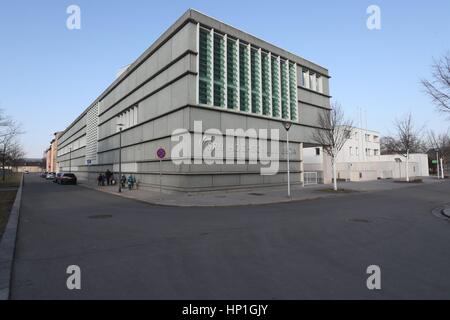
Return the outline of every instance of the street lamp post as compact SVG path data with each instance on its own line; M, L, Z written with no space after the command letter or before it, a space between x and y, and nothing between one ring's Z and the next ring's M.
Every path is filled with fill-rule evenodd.
M437 173L437 178L440 179L440 173L439 158L439 151L438 149L434 150L436 151L436 157Z
M121 152L122 144L122 134L123 124L117 124L117 125L119 128L119 181L119 188L118 192L121 193L122 191L122 184L121 180L122 174L122 170L121 166L122 162L122 150Z
M291 197L291 193L290 178L290 157L289 138L289 131L292 125L292 123L290 122L285 122L284 126L286 130L287 134L287 167L288 193L288 197Z
M72 159L71 155L72 151L72 147L69 147L69 174L72 170L71 169L71 157Z

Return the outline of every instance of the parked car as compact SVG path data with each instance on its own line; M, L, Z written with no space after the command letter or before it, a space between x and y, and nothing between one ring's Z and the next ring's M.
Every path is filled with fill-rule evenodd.
M65 173L58 177L57 183L58 183L62 185L71 184L76 185L77 183L77 178L75 174L71 173Z
M42 178L46 178L46 177L48 173L49 172L44 172L40 174L41 179Z
M63 174L64 173L57 173L55 176L55 177L53 181L55 183L60 183L58 181Z
M56 175L55 173L48 173L46 176L46 180L54 180Z

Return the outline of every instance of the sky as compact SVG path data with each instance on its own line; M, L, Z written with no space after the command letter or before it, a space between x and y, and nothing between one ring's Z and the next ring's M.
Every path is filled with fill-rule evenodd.
M327 68L331 76L330 88L333 99L342 105L348 117L358 123L358 109L366 116L362 127L379 131L384 135L393 134L393 121L411 112L417 125L444 132L450 127L450 119L436 110L420 85L420 79L430 77L433 58L438 58L450 51L450 0L409 1L397 0L287 1L283 0L271 1L228 0L224 1L204 0L199 1L173 0L155 1L125 0L82 0L12 1L0 0L0 109L21 123L25 134L20 138L28 157L41 157L56 131L63 130L111 84L120 68L131 63L189 8L193 8ZM66 27L67 9L72 4L81 8L81 30L70 30ZM366 23L369 16L366 9L371 5L378 5L381 15L381 30L369 30Z

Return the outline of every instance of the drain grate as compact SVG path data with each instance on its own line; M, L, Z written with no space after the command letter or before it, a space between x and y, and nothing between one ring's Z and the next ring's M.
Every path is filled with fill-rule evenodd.
M249 193L249 195L256 196L263 196L266 194L258 193Z
M92 215L94 216L90 216L87 218L92 219L108 219L114 217L111 215Z

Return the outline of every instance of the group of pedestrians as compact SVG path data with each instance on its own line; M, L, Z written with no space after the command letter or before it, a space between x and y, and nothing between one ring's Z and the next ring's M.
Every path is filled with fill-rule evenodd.
M99 174L97 178L98 186L103 186L108 185L108 186L117 184L114 178L113 173L108 169L104 174L102 173Z
M108 169L105 173L100 173L97 178L98 186L106 186L116 185L117 181L114 178L114 176L112 172ZM130 174L128 178L124 175L121 176L120 181L122 188L125 188L126 185L128 185L128 189L131 190L133 189L136 183L136 181L135 177Z

